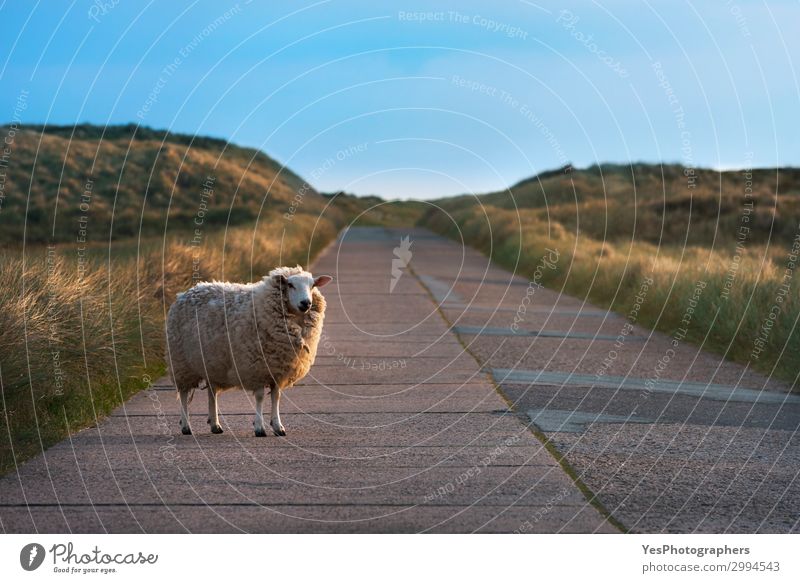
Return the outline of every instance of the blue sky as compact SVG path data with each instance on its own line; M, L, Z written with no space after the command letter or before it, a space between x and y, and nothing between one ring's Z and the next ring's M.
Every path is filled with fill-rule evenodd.
M136 123L181 132L224 137L236 143L260 148L326 191L339 190L401 198L426 198L499 189L568 161L580 167L599 162L663 161L722 168L800 165L800 83L798 79L800 2L591 2L550 4L511 0L503 2L325 2L138 2L127 0L65 2L6 1L0 5L0 121L11 121L16 108L22 123ZM24 112L16 107L21 92L27 92Z

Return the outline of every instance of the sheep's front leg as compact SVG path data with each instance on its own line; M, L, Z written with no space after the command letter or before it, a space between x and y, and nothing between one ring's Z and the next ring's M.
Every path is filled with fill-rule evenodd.
M183 435L191 435L192 433L189 421L188 405L191 398L192 391L179 391L181 406L181 419L180 421L181 431Z
M220 434L224 432L219 422L217 397L215 389L211 384L207 387L208 395L208 422L211 427L211 432L215 434Z
M285 436L286 432L284 427L281 422L279 408L281 390L274 386L271 390L271 421L270 423L274 433L278 436Z
M255 437L265 437L266 433L264 429L263 416L264 387L255 390L254 395L256 403L256 414L254 423Z

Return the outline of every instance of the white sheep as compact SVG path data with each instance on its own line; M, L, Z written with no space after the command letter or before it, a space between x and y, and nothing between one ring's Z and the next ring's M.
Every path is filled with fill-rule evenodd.
M194 391L204 382L208 393L208 420L212 433L222 433L218 415L217 394L237 386L254 394L256 405L255 436L265 437L262 408L265 388L269 387L271 398L271 426L275 434L281 436L287 434L280 420L279 405L281 391L291 386L307 374L315 359L324 319L325 301L319 290L333 279L326 275L317 277L297 266L276 268L259 282L250 284L215 282L200 283L178 296L168 313L166 329L167 343L167 363L181 403L181 430L184 435L191 434L188 410Z

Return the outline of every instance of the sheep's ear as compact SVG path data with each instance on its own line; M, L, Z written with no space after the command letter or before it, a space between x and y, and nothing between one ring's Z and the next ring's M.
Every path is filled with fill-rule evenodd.
M315 287L323 287L332 281L333 277L326 275L315 277L314 284Z
M288 281L287 277L283 274L276 274L272 276L274 282L277 284L282 286L287 284L289 282Z

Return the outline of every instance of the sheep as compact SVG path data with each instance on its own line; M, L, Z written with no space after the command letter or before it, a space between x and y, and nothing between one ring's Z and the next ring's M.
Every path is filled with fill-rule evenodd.
M271 426L275 435L284 436L286 431L280 419L279 406L281 392L290 387L307 374L315 359L322 328L326 303L319 289L333 280L327 275L315 277L298 266L275 268L258 283L244 284L212 281L200 283L178 296L168 311L166 329L167 363L181 406L181 430L184 435L192 434L187 410L195 389L204 384L208 392L208 420L213 434L223 433L218 416L217 395L223 391L239 387L254 395L256 408L254 427L256 437L265 437L262 408L265 390L268 386L271 398Z

